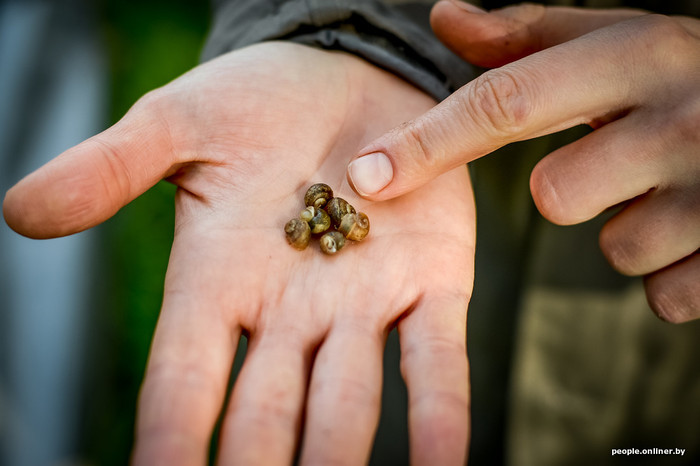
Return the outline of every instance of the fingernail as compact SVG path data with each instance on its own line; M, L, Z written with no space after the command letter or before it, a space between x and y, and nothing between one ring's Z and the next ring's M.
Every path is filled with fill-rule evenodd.
M474 5L465 2L460 0L449 0L453 5L463 10L471 13L482 14L487 13L486 11Z
M363 196L375 194L387 186L393 180L393 168L391 162L387 156L380 152L376 152L361 157L351 162L348 167L348 172L350 180L356 191Z

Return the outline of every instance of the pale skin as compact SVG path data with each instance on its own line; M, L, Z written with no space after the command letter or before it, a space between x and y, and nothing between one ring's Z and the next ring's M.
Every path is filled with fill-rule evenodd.
M700 318L700 94L700 20L687 17L667 17L634 10L590 10L524 5L488 12L454 0L437 2L430 17L435 34L464 60L492 69L468 84L427 113L372 142L358 153L360 158L349 166L348 176L357 192L372 200L387 200L411 191L441 173L482 156L510 142L528 139L585 123L596 129L589 135L544 157L531 173L531 193L541 213L555 223L565 225L581 223L616 205L625 207L607 223L600 233L600 247L613 267L625 274L643 276L649 305L663 319L675 323ZM367 157L378 152L387 157Z
M469 434L469 398L466 347L466 312L473 280L474 206L466 168L457 168L410 194L389 202L372 203L355 196L345 180L345 166L363 145L404 121L417 117L436 104L432 99L406 82L357 58L286 43L267 43L236 51L202 65L141 99L118 124L64 153L17 184L5 195L4 212L8 224L27 237L44 238L71 234L101 223L163 177L177 185L175 236L167 273L163 303L140 396L133 463L137 465L206 465L210 438L218 415L224 410L218 461L222 464L290 464L301 439L301 464L361 464L367 461L379 416L383 349L388 331L397 325L402 351L401 369L409 391L410 456L414 464L464 464ZM314 182L325 182L372 219L371 234L361 243L349 245L336 256L322 255L316 242L300 253L286 243L283 225L302 210L304 190ZM241 334L249 334L249 351L227 406L223 406L234 353Z

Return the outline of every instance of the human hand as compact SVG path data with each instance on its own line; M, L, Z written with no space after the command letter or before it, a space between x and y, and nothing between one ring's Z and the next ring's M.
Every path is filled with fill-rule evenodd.
M384 200L409 192L447 170L484 155L508 143L547 134L580 124L589 124L596 130L583 138L548 155L534 168L529 186L540 213L556 224L573 224L585 221L622 202L626 206L605 225L600 235L600 246L610 263L623 274L644 275L649 304L662 319L677 323L700 317L700 83L700 20L686 17L665 17L632 10L589 10L523 5L489 13L458 1L440 1L432 11L431 22L438 37L466 60L485 67L498 67L483 74L424 115L380 137L358 152L361 157L350 164L348 174L356 190L370 200ZM364 158L371 153L387 154L383 156ZM370 172L365 167L384 167Z
M301 456L303 464L358 464L367 461L379 414L383 347L389 329L397 322L402 350L401 369L408 386L411 457L416 464L463 464L467 446L469 398L466 352L466 308L473 279L474 213L468 175L462 166L410 194L385 203L370 203L354 196L345 181L344 166L360 147L390 128L428 110L436 102L407 83L357 58L285 43L267 43L243 49L208 62L139 100L118 124L71 149L20 182L6 194L4 211L8 224L22 234L41 238L70 234L101 223L164 176L176 184L176 229L166 280L163 304L140 397L134 457L134 464L205 464L212 430L223 406L235 349L241 333L249 334L249 350L223 417L219 456L221 464L290 464L303 433ZM287 245L283 230L286 221L299 213L307 186L324 181L371 218L372 232L362 243L345 247L336 257L325 256L313 245L301 253Z

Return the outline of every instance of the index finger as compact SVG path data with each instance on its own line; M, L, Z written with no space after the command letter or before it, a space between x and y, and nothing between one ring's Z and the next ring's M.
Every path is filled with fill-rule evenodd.
M655 72L669 57L655 42L659 28L669 24L647 15L594 31L577 39L550 48L485 73L460 89L447 99L422 116L395 129L366 146L349 166L348 177L358 193L373 200L385 200L413 190L445 171L478 158L508 143L551 133L584 123L592 124L613 119L642 102ZM655 33L638 34L640 28ZM644 50L644 53L630 53L634 50Z

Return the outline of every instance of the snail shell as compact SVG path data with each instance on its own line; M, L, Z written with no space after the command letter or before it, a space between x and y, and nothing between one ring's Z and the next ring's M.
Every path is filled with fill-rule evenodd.
M355 209L348 202L343 199L338 197L334 197L327 203L326 209L330 217L333 224L336 228L339 226L344 215L351 213L356 213Z
M304 250L309 244L311 234L311 230L308 223L299 218L294 218L285 225L286 238L290 245L299 250Z
M345 238L342 234L337 231L332 231L323 235L320 239L320 245L321 251L327 254L331 255L337 252L342 249L345 244Z
M344 235L347 239L355 241L360 241L366 237L369 232L370 225L369 220L366 214L361 212L359 213L349 213L343 216L337 230Z
M309 206L300 213L300 218L303 220L308 222L312 234L316 234L321 233L329 229L331 224L331 220L328 214L323 209Z
M331 188L326 184L322 183L318 183L309 187L304 197L304 201L306 206L312 206L318 208L323 207L333 196L333 192Z
M298 217L307 222L310 222L316 214L316 208L312 206L310 206L301 211L301 212Z

